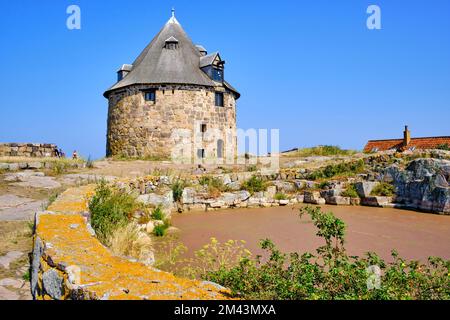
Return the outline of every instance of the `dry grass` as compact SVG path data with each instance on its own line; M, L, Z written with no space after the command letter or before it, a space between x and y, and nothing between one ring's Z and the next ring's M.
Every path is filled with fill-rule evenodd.
M19 251L24 253L24 255L16 261L12 262L9 269L4 269L0 266L0 278L15 277L17 271L27 265L29 259L28 254L32 249L32 233L31 222L23 221L0 221L0 257L12 251Z
M110 250L116 255L130 257L134 258L140 261L144 261L149 258L149 254L151 254L153 249L151 238L146 234L139 230L138 226L134 222L129 224L118 228L112 235L108 237L108 241Z
M74 160L70 158L66 158L44 157L35 158L29 157L15 157L7 156L5 157L0 157L0 162L5 163L10 163L31 162L65 162L75 164L82 163L85 161L82 159L78 159Z

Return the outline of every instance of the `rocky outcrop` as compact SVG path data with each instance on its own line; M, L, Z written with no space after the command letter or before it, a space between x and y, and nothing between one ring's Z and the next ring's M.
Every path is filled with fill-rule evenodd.
M392 165L386 169L383 176L383 180L389 182L393 183L396 188L396 202L405 205L409 207L432 212L450 214L450 186L448 182L450 179L450 161L441 159L419 159L411 162L405 170L401 170L398 166Z

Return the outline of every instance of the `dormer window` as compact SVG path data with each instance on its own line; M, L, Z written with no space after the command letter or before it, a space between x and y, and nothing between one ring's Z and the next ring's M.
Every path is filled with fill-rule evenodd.
M224 80L224 67L225 61L221 59L219 54L217 53L213 53L213 54L202 56L200 58L200 67L204 73L205 72L213 81L219 82L223 82Z
M165 41L165 45L164 47L165 49L174 50L178 48L178 40L174 37L172 36Z
M221 70L217 68L213 68L212 73L212 80L219 82L222 82L224 80L223 77L223 70Z

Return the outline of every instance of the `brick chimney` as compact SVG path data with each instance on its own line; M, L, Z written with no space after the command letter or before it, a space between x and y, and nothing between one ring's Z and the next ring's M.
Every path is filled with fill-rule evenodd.
M406 147L410 144L411 140L411 133L408 128L408 126L405 126L404 135L403 146Z

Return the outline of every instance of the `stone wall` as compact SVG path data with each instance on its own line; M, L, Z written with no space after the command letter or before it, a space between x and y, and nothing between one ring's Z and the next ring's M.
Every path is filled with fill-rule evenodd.
M201 299L205 300L216 299L226 299L230 292L219 285L208 282L178 278L173 275L121 257L115 256L97 240L93 231L87 222L86 213L88 209L87 199L93 194L95 185L81 187L69 189L65 192L44 212L36 213L34 246L32 255L31 272L31 288L34 299L43 300L62 300L66 299L79 300L97 299L110 300L126 299L157 300Z
M150 156L170 158L175 141L172 137L173 129L188 129L193 133L189 143L194 143L194 134L200 132L200 123L206 124L209 133L213 129L218 129L222 132L221 136L203 137L203 147L206 152L205 156L215 158L217 154L217 142L220 138L224 143L224 150L237 151L235 98L234 94L223 87L210 88L191 86L174 86L156 87L139 85L127 88L110 94L109 101L107 143L107 156L145 157ZM156 89L156 102L145 101L143 90ZM220 91L224 93L224 107L215 107L215 91ZM226 136L226 130L231 130L233 136ZM191 156L197 156L197 150L191 150Z
M47 144L25 143L0 143L0 157L4 156L8 157L12 156L13 157L55 157L56 155L57 146L54 144Z

